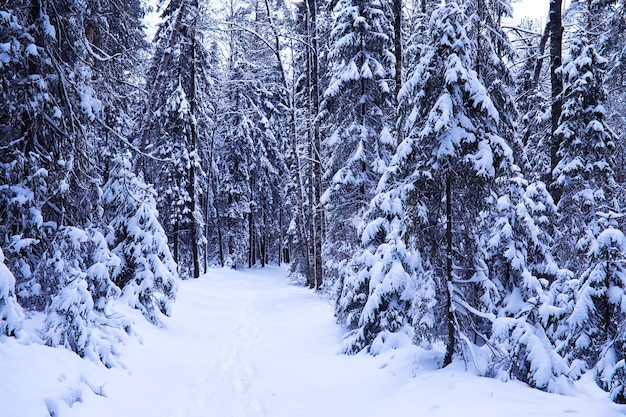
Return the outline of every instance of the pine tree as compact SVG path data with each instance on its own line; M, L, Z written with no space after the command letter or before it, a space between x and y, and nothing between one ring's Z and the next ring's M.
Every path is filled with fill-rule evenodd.
M152 94L147 100L144 118L139 130L142 151L150 150L154 158L143 158L140 163L148 181L154 183L158 196L158 205L163 223L173 250L174 259L182 267L191 270L190 275L196 278L200 275L200 245L204 230L203 217L200 211L201 189L198 183L204 175L200 165L200 142L205 143L198 128L199 121L209 117L201 111L205 109L200 104L202 91L206 88L203 68L206 62L207 52L199 39L198 24L200 11L197 0L178 0L169 2L162 14L163 19L155 38L156 50L148 77L148 84ZM190 259L190 263L182 262L183 259Z
M626 403L626 373L624 349L626 341L624 334L626 327L626 315L622 306L626 300L626 270L624 266L626 251L626 239L622 231L610 225L599 235L590 250L592 263L587 271L582 275L575 309L570 318L570 323L575 330L574 334L577 338L573 340L577 356L587 361L587 365L591 365L596 356L597 381L599 386L610 393L612 399L619 403Z
M513 142L515 126L518 119L518 109L515 101L510 93L513 82L513 76L508 64L515 59L515 50L502 26L503 19L512 17L513 11L510 0L471 0L464 2L463 7L468 16L474 23L468 27L469 36L475 38L477 49L477 55L475 59L475 70L481 80L494 104L497 109L507 109L500 112L500 121L498 127L500 135L509 139L511 146L516 152L516 157L520 152L521 146Z
M120 259L120 263L111 274L111 279L122 291L122 299L132 307L140 310L149 321L160 326L162 315L170 316L172 306L178 287L176 265L170 252L166 235L158 220L158 213L156 207L156 192L131 171L131 165L126 156L119 156L114 162L109 180L103 188L103 197L109 230L107 240L114 254Z
M464 26L467 16L457 4L451 3L438 8L431 17L428 43L423 47L422 57L401 91L401 127L406 133L407 138L397 151L403 159L413 161L411 172L423 172L425 179L418 192L423 203L427 226L439 225L429 230L427 235L417 237L426 265L431 265L435 273L434 277L445 311L441 321L447 324L445 331L437 336L439 340L445 341L447 348L444 364L450 364L460 338L469 349L476 339L487 338L495 288L489 277L484 251L480 244L480 236L487 223L484 215L492 206L492 195L496 190L495 179L510 176L514 153L508 144L499 134L500 115L473 66L476 44L469 38Z
M65 227L60 231L54 246L55 250L46 260L43 273L60 276L59 290L50 303L42 332L44 341L51 346L63 346L84 357L101 362L108 367L119 366L117 346L125 339L130 327L120 316L110 302L117 298L120 290L110 281L110 274L115 266L119 264L119 259L109 251L102 234L92 229L88 233L81 229L73 227Z
M431 301L425 296L435 296L424 287L432 284L423 268L418 250L409 243L407 230L412 230L407 223L411 221L403 208L407 203L405 189L398 187L374 197L369 210L365 215L365 224L362 231L362 242L364 249L356 253L349 266L351 274L344 273L341 289L336 306L336 315L352 332L348 333L343 342L343 351L347 353L356 353L367 348L370 353L377 354L383 349L398 343L399 333L412 339L413 333L411 326L415 319L421 327L432 325L427 318L428 312L419 313L419 318L412 314L414 300L417 308L433 309Z
M522 147L518 163L523 169L526 178L543 181L550 176L550 157L549 153L550 125L548 118L550 105L549 99L542 81L548 75L543 65L544 50L547 39L547 35L542 36L536 22L523 20L518 30L517 39L517 55L516 59L520 62L515 69L516 101L519 112L518 124L516 132Z
M324 154L327 159L325 177L329 184L322 197L322 201L327 211L328 232L324 250L329 276L337 278L341 273L342 259L348 259L359 245L355 226L367 207L368 202L373 196L372 192L389 160L392 147L396 143L389 133L390 121L388 117L393 106L392 87L387 83L394 75L393 41L390 37L394 30L389 19L390 13L385 4L375 0L345 0L337 3L334 12L334 22L331 34L329 58L330 79L322 104L322 116L324 120Z
M560 352L571 361L571 374L577 378L583 373L595 368L597 382L604 389L610 392L614 401L624 402L624 381L623 329L626 322L622 306L626 296L626 275L623 266L624 253L626 241L621 230L615 228L615 220L609 216L605 219L607 226L592 243L589 249L589 267L577 276L570 275L570 279L560 283L559 300L560 319L554 333Z
M596 44L601 55L608 59L605 83L608 93L606 104L607 123L614 132L624 132L626 124L626 117L622 111L624 104L623 98L626 91L623 81L626 76L626 5L623 1L615 0L606 0L591 3L591 8L586 12L590 15L589 20L592 24L590 34L599 34ZM626 142L622 134L621 140L617 141L615 154L616 162L615 171L618 178L622 184L626 178L626 161L625 156ZM622 207L626 202L621 198Z
M551 330L546 324L552 322L558 322L561 317L554 314L555 308L548 284L555 281L561 271L552 256L553 237L549 233L549 227L556 217L556 207L544 184L540 182L530 183L518 173L501 184L504 190L495 207L493 226L486 238L487 264L498 295L492 310L496 316L493 321L489 345L494 348L489 372L502 379L512 378L523 381L534 387L553 392L559 392L561 382L569 378L569 363L556 349Z
M553 172L554 186L560 196L558 207L560 216L559 225L562 235L558 240L556 252L562 264L576 273L584 268L584 254L588 252L591 243L600 232L597 211L606 211L606 207L615 210L617 204L613 200L616 188L614 173L614 151L615 145L612 134L605 121L605 107L606 93L603 86L603 79L606 62L584 36L572 41L570 55L564 63L561 72L564 83L563 108L559 126L555 133L560 144L557 164Z
M142 11L138 1L127 2L121 13L111 14L111 2L94 0L83 2L69 0L52 3L32 0L2 11L0 15L0 33L3 45L10 45L2 53L2 72L0 93L4 104L0 111L1 153L2 233L7 265L15 274L18 298L24 307L43 310L55 295L62 277L40 275L63 226L84 228L88 223L98 223L101 210L98 197L106 160L106 132L118 132L110 126L106 127L104 109L113 110L112 101L122 101L111 91L122 83L119 74L131 75L128 51L140 47L142 36L140 19Z

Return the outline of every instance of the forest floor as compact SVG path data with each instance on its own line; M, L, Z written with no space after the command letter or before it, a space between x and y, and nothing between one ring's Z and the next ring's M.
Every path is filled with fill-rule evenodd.
M335 324L330 303L310 290L289 284L285 268L271 267L252 271L212 270L198 280L182 281L173 314L162 329L149 325L139 316L134 316L138 335L121 347L121 360L126 368L108 369L79 357L64 349L56 349L6 338L0 341L0 416L5 417L143 417L348 417L359 416L492 417L551 416L612 417L626 414L626 408L611 403L589 378L576 385L571 396L549 394L528 388L524 384L478 377L466 371L462 360L443 370L436 369L437 355L406 344L373 357L365 354L346 356L337 354L343 331Z

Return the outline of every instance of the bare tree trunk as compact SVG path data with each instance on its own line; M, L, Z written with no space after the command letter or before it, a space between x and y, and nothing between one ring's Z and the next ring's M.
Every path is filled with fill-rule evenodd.
M297 212L297 226L300 242L305 260L305 272L307 283L310 281L312 274L312 267L309 249L309 243L306 232L305 225L306 214L304 208L304 188L302 180L302 169L297 147L297 136L295 130L295 109L292 108L292 130L291 145L295 168L293 173L295 178L296 188L295 192L296 196Z
M236 224L232 217L229 216L227 222L227 255L231 264L231 269L237 269L237 258L235 255L235 247L234 236L237 232L235 225Z
M190 77L191 81L190 90L190 108L192 119L190 126L190 136L189 150L191 155L195 158L198 140L198 136L196 120L199 118L197 112L197 97L196 74L197 59L196 56L196 22L198 18L198 0L191 2L195 9L195 14L193 24L190 29L191 33L191 64ZM192 162L189 168L188 188L189 200L189 207L188 218L191 229L190 243L192 255L193 273L193 277L197 279L200 275L199 258L199 250L198 233L199 229L195 215L197 202L196 193L195 163Z
M248 218L249 237L248 248L248 266L250 269L254 265L256 260L255 251L255 242L254 223L254 219L252 205L252 195L250 195L250 202Z
M557 71L561 66L562 62L562 37L563 33L562 20L562 0L550 0L549 22L550 28L550 49L551 69L550 73L551 77L551 133L550 156L551 166L550 177L558 162L558 152L560 143L556 135L556 131L559 125L559 121L562 111L562 96L563 87L562 80ZM560 196L558 191L551 188L554 201L558 202Z
M267 212L263 209L263 232L261 236L260 253L261 267L265 267L269 260L268 251L268 221Z
M446 354L444 360L443 366L449 365L452 361L455 349L455 336L454 315L452 303L453 271L453 249L452 226L452 173L447 171L446 176L446 264L446 296L447 324L448 338L446 348Z
M179 222L177 219L174 224L173 237L172 235L173 252L172 254L175 262L178 264L179 262Z
M189 170L189 185L188 192L191 198L188 217L190 224L190 241L192 255L193 273L193 277L198 278L200 274L199 257L198 231L198 227L195 215L196 208L195 177L195 167L191 166Z
M209 217L210 203L210 195L209 191L211 178L210 173L207 177L207 182L203 191L204 193L204 205L203 210L205 223L204 226L204 232L205 240L203 258L203 267L205 274L209 267L209 242L208 238L210 235Z
M217 201L215 203L215 221L217 229L218 241L218 249L220 265L223 268L225 264L224 255L223 247L224 248L220 214L219 205ZM217 188L215 180L214 179L212 184L214 197L215 199Z
M313 270L314 276L310 286L320 290L323 283L322 258L323 226L323 209L321 203L322 175L321 152L321 141L317 116L319 112L319 75L317 25L317 0L307 0L308 26L308 37L310 48L308 48L308 67L307 82L309 89L308 93L309 115L309 125L310 129L309 138L311 142L312 185L311 218L311 236L313 240L313 246L309 249L313 263Z
M279 230L278 251L278 266L281 266L283 262L283 211L281 206L279 213Z

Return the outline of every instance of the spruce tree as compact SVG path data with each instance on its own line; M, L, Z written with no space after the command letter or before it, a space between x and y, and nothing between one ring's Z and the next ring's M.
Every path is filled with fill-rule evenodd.
M109 180L103 188L103 201L107 215L105 219L108 223L107 241L113 252L121 260L111 274L111 279L122 292L121 297L130 306L139 310L152 324L161 325L161 315L171 315L172 304L175 299L178 287L178 276L177 269L169 248L166 234L158 220L158 212L156 206L156 192L139 177L133 173L127 156L122 155L115 159Z
M178 0L169 2L162 14L163 19L155 38L156 49L148 76L148 87L151 92L145 105L145 115L138 129L142 152L149 151L153 158L141 157L139 164L148 181L154 184L158 195L158 205L162 221L172 248L174 260L195 279L200 275L201 243L204 230L203 217L200 210L200 191L199 182L205 174L200 166L200 144L205 142L198 127L200 121L210 117L202 112L206 108L199 105L205 88L203 72L208 54L199 38L198 25L200 10L197 0Z
M589 249L591 243L601 230L598 224L598 212L618 208L613 200L617 186L614 175L614 152L615 145L612 132L606 123L605 107L606 93L602 84L607 61L599 55L595 47L584 37L572 41L569 56L564 63L561 72L564 83L563 108L559 126L555 133L560 144L557 163L553 173L554 187L559 193L558 209L560 214L559 227L562 235L555 250L563 265L576 272L584 268L584 255Z
M393 104L392 87L388 82L394 75L393 29L387 4L376 0L341 0L335 7L328 59L330 81L322 102L323 134L323 154L326 159L326 171L324 175L328 185L322 197L322 201L326 209L328 226L324 252L329 276L336 280L342 273L341 269L346 265L342 260L349 259L359 246L356 226L372 197L376 184L389 161L391 151L395 142L389 132L392 121L388 119Z
M444 308L438 310L437 322L446 324L437 338L447 344L444 364L449 364L458 348L463 351L458 341L471 350L474 341L487 338L493 312L495 284L491 281L480 237L489 223L484 214L493 208L493 195L496 191L496 180L512 174L513 153L511 147L497 130L501 122L500 115L475 69L473 57L476 52L476 43L469 37L464 25L467 18L463 10L453 1L438 8L431 16L428 41L422 49L422 56L401 91L400 100L402 118L400 122L407 138L398 149L398 159L409 161L413 165L407 172L424 178L416 192L424 208L421 212L429 228L427 233L416 237L425 263L433 268L439 301Z

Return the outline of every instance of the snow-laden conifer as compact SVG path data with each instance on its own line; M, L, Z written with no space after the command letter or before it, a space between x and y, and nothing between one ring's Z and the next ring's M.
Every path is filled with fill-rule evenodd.
M606 227L594 240L589 249L588 258L591 264L578 276L570 275L570 280L563 280L557 306L561 312L561 318L555 330L555 336L559 352L568 358L572 365L572 375L576 377L595 368L597 382L604 389L610 392L615 401L624 402L625 392L624 354L622 348L624 344L624 329L626 325L626 270L623 265L626 254L626 240L622 231L615 227L615 221L609 221Z
M122 291L122 299L132 307L139 309L148 320L160 326L162 315L170 315L172 306L178 287L176 265L170 252L166 235L158 220L155 197L155 191L132 172L130 162L123 155L115 159L110 178L103 188L103 199L109 222L109 231L107 240L114 254L120 258L120 265L112 272L112 280Z
M338 317L352 331L345 336L342 349L347 353L355 353L367 348L373 355L386 347L393 346L402 336L411 338L413 334L411 313L416 289L424 278L419 252L407 249L407 229L401 200L394 189L391 193L381 193L373 199L370 209L365 216L365 221L362 227L362 250L357 252L349 265L350 274L343 277L343 290L339 296L336 311ZM419 300L420 306L428 306L428 300Z
M46 260L42 273L58 276L59 289L46 310L46 317L42 331L43 340L50 346L63 346L84 357L101 362L108 367L118 366L118 345L124 340L129 329L129 325L115 307L114 302L120 292L110 279L110 273L120 260L108 250L103 236L99 231L91 229L85 230L74 227L65 227L60 230L54 245L54 250Z
M606 122L606 111L605 106L606 94L603 84L603 79L607 61L599 55L595 47L584 36L572 41L570 55L563 64L561 71L564 83L563 104L559 127L555 133L559 139L558 162L553 172L554 185L559 194L558 207L560 215L559 228L561 232L557 247L557 254L566 266L576 272L584 268L584 256L595 238L601 231L598 221L597 211L617 208L614 199L616 187L614 172L614 136Z
M208 131L198 128L211 117L205 112L206 107L201 104L208 81L204 69L207 65L207 51L200 39L199 27L202 16L197 0L172 0L164 8L160 25L155 37L155 50L147 77L150 94L146 99L143 117L137 129L140 137L142 151L154 155L156 159L140 157L140 165L147 181L153 184L157 194L157 203L163 226L171 245L173 258L184 270L180 272L197 278L200 274L201 243L204 231L204 217L200 213L201 189L199 183L205 175L200 163L200 147L205 138L202 134Z
M401 160L411 164L406 172L424 172L424 178L416 192L422 205L427 230L415 238L419 246L426 265L431 265L442 306L439 313L446 328L436 337L447 344L445 363L449 363L461 340L465 348L486 337L497 296L485 259L486 254L480 243L480 235L490 222L486 214L493 204L492 196L496 189L496 179L510 175L513 161L513 152L507 141L499 134L500 114L474 67L475 42L468 35L465 24L468 19L463 10L454 2L440 6L430 17L428 42L422 49L422 56L403 87L400 96L401 115L400 126L407 138L399 147L390 169Z
M376 184L389 161L391 149L395 142L389 132L391 122L387 117L391 113L392 95L389 83L393 77L395 59L393 53L391 15L387 4L378 0L340 0L335 7L328 59L329 79L322 104L323 150L328 186L321 198L327 213L328 224L324 249L326 260L327 274L334 278L342 274L343 261L350 258L360 244L356 228L373 195Z
M553 237L548 233L548 227L556 218L556 208L543 182L529 183L519 173L501 183L503 195L497 199L494 216L494 222L485 245L490 273L498 294L493 307L494 317L489 345L493 349L490 372L502 380L512 378L523 381L534 387L554 392L561 392L567 384L569 370L568 361L558 353L546 324L560 318L555 316L549 285L559 275L559 268L552 256Z
M12 336L21 329L24 314L21 307L17 302L15 295L15 278L4 262L5 259L2 251L0 248L0 335L7 335Z

